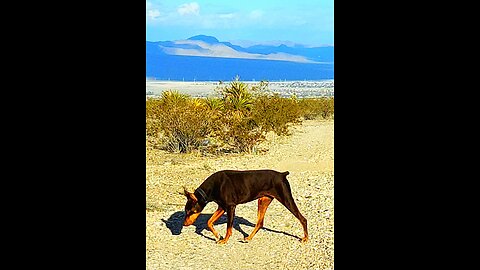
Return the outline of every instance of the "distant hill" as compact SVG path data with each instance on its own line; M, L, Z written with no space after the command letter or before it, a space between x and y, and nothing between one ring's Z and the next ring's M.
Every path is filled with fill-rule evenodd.
M187 81L200 80L231 80L238 74L242 80L311 80L334 79L334 46L321 47L289 46L283 44L278 46L259 45L251 46L246 48L226 42L221 42L215 37L203 35L197 35L184 40L170 41L146 42L146 76L153 78L165 80L183 80Z
M203 41L205 42L214 44L215 43L219 43L219 40L214 37L210 36L202 35L196 35L198 36L194 36L187 39L190 40L198 40Z

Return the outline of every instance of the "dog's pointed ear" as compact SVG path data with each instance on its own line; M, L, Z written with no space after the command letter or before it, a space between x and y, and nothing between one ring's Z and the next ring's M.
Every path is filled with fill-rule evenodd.
M182 186L182 189L184 189L180 192L176 192L179 194L183 196L187 196L188 198L188 192L185 186Z
M183 188L183 192L180 192L178 193L187 197L187 199L192 199L190 200L196 201L198 200L194 194L189 192L188 191L184 185Z
M195 201L199 201L198 200L194 194L195 193L188 192L188 191L184 186L184 194L187 198L187 199L197 202Z
M188 193L188 198L195 202L199 201L198 200L196 196L195 197L194 193Z

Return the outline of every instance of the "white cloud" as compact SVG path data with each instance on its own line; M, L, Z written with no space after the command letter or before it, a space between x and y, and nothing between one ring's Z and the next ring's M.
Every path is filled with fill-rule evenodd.
M193 14L194 15L199 15L200 7L198 3L194 2L190 3L185 3L178 7L177 11L181 16Z
M147 11L147 15L149 18L154 20L159 18L161 14L159 10L157 9L152 9Z

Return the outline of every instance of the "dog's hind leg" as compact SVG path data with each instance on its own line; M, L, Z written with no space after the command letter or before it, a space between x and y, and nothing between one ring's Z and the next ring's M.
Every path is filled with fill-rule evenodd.
M285 179L282 184L280 189L277 189L277 195L275 198L287 208L300 222L303 228L304 232L304 236L301 240L301 242L307 242L308 240L307 220L306 219L300 212L292 196L290 186L287 180Z
M263 227L265 213L270 203L272 202L273 198L271 198L266 196L258 199L258 217L256 225L254 229L250 235L249 236L244 238L245 241L248 241L252 239L259 229Z

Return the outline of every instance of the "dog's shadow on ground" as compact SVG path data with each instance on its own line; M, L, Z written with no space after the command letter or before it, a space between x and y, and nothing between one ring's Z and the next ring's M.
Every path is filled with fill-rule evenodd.
M171 231L172 235L179 235L181 232L183 227L183 223L185 216L185 211L178 211L173 214L166 220L162 218L161 220L166 224L167 228ZM208 219L213 215L211 214L200 214L192 226L196 226L195 232L200 235L211 240L215 241L213 234L209 231L207 227L207 223ZM233 228L243 234L243 237L250 235L241 229L240 225L245 225L254 228L255 224L243 218L244 217L234 216ZM278 233L290 236L298 239L302 239L300 237L287 233L288 232L278 231L264 227L259 230L263 230L275 233ZM214 225L227 223L227 217L224 213L214 224ZM206 231L210 236L203 234L203 231ZM220 231L219 233L221 236L222 234Z

